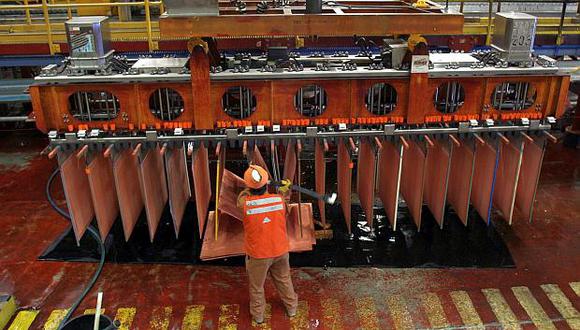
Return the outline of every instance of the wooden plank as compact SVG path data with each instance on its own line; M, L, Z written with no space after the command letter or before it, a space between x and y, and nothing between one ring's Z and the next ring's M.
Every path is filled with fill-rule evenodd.
M382 143L382 147L379 152L379 162L378 166L379 178L379 182L378 193L393 230L397 230L397 223L398 201L400 192L400 188L404 150L402 144L397 144L384 140Z
M142 196L144 201L151 243L153 240L165 206L168 200L168 195L166 177L162 158L160 154L159 147L155 147L148 150L142 160L139 167L139 175L140 179Z
M521 167L524 144L522 138L509 138L509 144L501 143L499 160L493 194L493 204L502 214L507 222L511 225L513 218L513 213L515 202L516 189L518 184L519 175Z
M185 148L183 146L173 149L168 149L165 155L165 161L168 184L168 193L170 210L173 220L176 237L178 237L185 210L188 202L191 197L191 190L187 167Z
M119 207L113 174L112 161L104 157L101 152L97 152L92 156L94 157L87 167L87 172L90 189L100 236L104 242L114 222L117 218L119 214Z
M542 138L536 141L532 141L524 140L524 146L521 169L519 176L518 184L516 190L515 209L525 220L530 221L532 220L534 203L544 155L545 149L545 139Z
M74 155L68 155L60 154L59 159L61 176L65 195L75 237L78 243L93 219L95 214L92 202L88 178L85 169L85 160L83 156L80 160Z
M443 224L445 212L445 208L447 193L449 178L451 159L453 152L453 145L448 141L436 140L433 147L431 147L427 155L426 162L424 190L424 199L427 206L433 215L440 227L443 228Z
M372 229L373 227L373 220L374 214L373 209L375 197L376 161L375 153L370 140L366 139L362 139L359 146L359 150L357 168L357 193L359 197L361 205L367 219L368 226Z
M412 217L419 231L421 227L421 219L423 200L423 196L425 172L426 154L417 141L409 141L409 148L404 152L401 182L401 193L406 202Z
M472 184L475 165L475 155L473 147L467 140L462 141L460 146L455 146L453 152L451 159L451 165L447 198L450 204L453 208L464 225L467 225L469 209Z
M315 189L318 194L324 195L326 191L326 165L324 156L325 152L324 149L323 142L315 139ZM325 202L321 200L317 201L322 224L326 226L326 209Z
M337 173L338 191L338 195L346 224L348 233L351 234L351 198L352 172L353 164L351 160L351 156L344 140L339 139L337 149L338 147L337 156Z
M495 176L499 156L498 151L497 140L493 144L487 143L482 144L478 143L475 150L475 162L471 196L471 201L475 209L486 223L489 223L491 214L491 201Z
M125 238L128 241L142 211L144 204L141 192L139 174L139 165L137 157L133 155L131 149L126 149L114 155L113 162L113 174L115 183L115 187L119 205Z
M201 238L204 230L210 201L212 194L211 182L209 168L208 150L202 143L194 152L192 156L192 170L195 194L196 209L199 232L199 237Z

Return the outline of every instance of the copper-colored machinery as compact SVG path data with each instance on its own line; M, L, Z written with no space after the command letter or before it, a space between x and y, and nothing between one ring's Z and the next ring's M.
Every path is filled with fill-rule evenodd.
M287 178L301 185L301 159L305 153L314 157L313 189L322 195L336 179L340 206L347 230L351 231L351 203L360 204L372 231L375 210L383 208L393 230L397 230L397 214L403 201L419 230L424 204L442 228L449 205L463 222L480 221L468 216L473 207L484 221L490 222L492 209L498 210L507 222L531 220L540 170L547 141L553 138L548 132L563 112L570 78L560 73L553 59L532 54L536 18L524 13L497 14L493 49L468 53L430 53L424 36L461 34L463 17L431 2L363 1L183 1L167 1L167 11L160 20L162 36L187 40L189 56L160 57L155 54L135 61L118 56L109 48L106 17L84 17L66 22L71 54L64 64L45 67L30 90L37 126L50 136L50 156L57 156L77 240L81 238L88 224L96 218L102 238L106 237L114 221L119 217L127 240L144 209L152 241L164 209L168 206L178 236L187 203L193 199L203 244L202 260L243 254L243 238L239 212L235 207L236 193L243 187L240 179L228 168L227 155L243 156L248 161L265 166L274 179ZM326 229L338 220L328 218L323 204L293 196L289 226L292 251L311 250L314 243L315 222ZM328 173L326 168L336 168L336 173Z

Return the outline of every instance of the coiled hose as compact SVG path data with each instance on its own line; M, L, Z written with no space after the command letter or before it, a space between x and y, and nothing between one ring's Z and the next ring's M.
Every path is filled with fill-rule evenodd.
M101 239L97 229L90 225L87 230L95 240L99 246L100 254L100 262L91 279L81 294L68 311L58 327L59 330L66 324L80 304L93 287L101 273L104 266L106 253L104 244ZM67 212L58 206L52 197L51 192L51 186L56 176L60 173L60 169L56 168L50 176L47 182L45 191L47 199L53 209L71 223L71 217Z

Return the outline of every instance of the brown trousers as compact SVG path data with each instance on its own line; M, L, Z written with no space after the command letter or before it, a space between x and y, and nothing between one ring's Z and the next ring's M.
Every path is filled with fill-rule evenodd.
M276 288L286 309L291 312L296 311L298 303L298 299L293 287L290 273L289 258L289 253L283 255L275 258L253 258L246 255L246 268L249 279L250 312L254 319L263 319L266 304L264 290L264 285L268 272L269 272Z

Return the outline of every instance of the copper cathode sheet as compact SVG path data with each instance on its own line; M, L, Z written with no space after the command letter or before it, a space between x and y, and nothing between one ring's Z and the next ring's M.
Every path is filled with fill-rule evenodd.
M453 208L464 225L467 225L473 176L475 161L475 156L473 147L466 142L462 142L459 146L455 146L453 150L453 154L451 158L451 165L447 198L450 204Z
M178 237L185 210L188 202L191 197L191 191L188 174L185 149L182 145L181 147L173 148L168 149L165 155L165 161L168 184L168 192L170 211L173 220L176 237Z
M426 156L423 150L417 141L409 141L409 148L404 152L402 173L401 182L401 193L406 202L411 215L419 231L421 228L421 217L423 201L424 177Z
M153 241L163 211L168 199L168 195L165 171L163 164L163 160L158 147L147 150L146 154L140 164L140 174L141 190L144 201L149 230L150 240Z
M361 205L366 217L368 226L373 229L373 219L374 215L373 210L375 195L376 160L374 151L370 140L366 139L361 139L359 149L357 168L357 177L356 181L357 185L357 192Z
M314 233L314 225L312 207L312 203L299 203L302 211L302 234L301 236L300 225L298 210L299 205L296 203L288 205L289 210L289 214L287 222L287 231L289 239L290 251L293 252L312 251L312 245L316 244L316 241Z
M114 222L117 218L119 214L119 208L117 196L115 189L112 164L111 160L105 157L101 152L97 152L90 163L87 167L87 172L90 189L99 231L102 240L105 240Z
M433 146L429 149L426 160L426 164L424 188L424 201L439 225L442 229L445 212L445 207L447 192L449 172L453 145L446 140L435 140Z
M64 191L73 229L77 243L81 240L87 228L95 215L90 192L88 178L85 169L85 158L77 159L76 155L70 155L65 159L60 161L60 167L61 175ZM67 157L64 155L59 155L59 157Z
M475 161L471 195L471 203L482 218L487 223L489 223L491 212L491 198L494 181L495 172L498 159L498 153L497 144L491 145L488 143L477 143L475 151Z
M257 145L255 145L253 149L250 153L250 162L253 164L260 166L265 169L268 173L269 177L272 178L272 176L268 166L263 157Z
M242 178L241 178L225 168L222 178L220 186L219 202L220 218L222 214L228 214L233 218L240 221L243 219L243 213L241 209L237 207L237 199L240 192L245 188L245 184Z
M352 169L353 165L351 159L350 153L346 145L346 141L339 139L337 149L337 172L338 194L340 201L347 228L349 235L351 232L351 203Z
M131 149L124 149L113 157L113 174L115 182L115 188L118 198L125 240L128 241L136 224L144 206L140 185L139 170L139 165L137 157L133 155Z
M297 165L297 161L296 142L292 141L289 141L286 147L286 151L284 165L283 174L282 178L292 180L290 181L295 182L296 173Z
M325 154L323 145L321 141L315 139L315 188L316 192L322 195L326 194L325 193L326 177L326 165L324 155ZM325 202L321 200L317 202L322 224L325 225L326 221Z
M400 186L404 148L401 144L397 144L387 141L382 141L382 147L379 152L378 169L379 175L378 194L390 223L393 230L397 230L397 220L398 202L400 190Z
M194 186L197 218L199 231L199 237L202 237L205 224L208 212L209 204L211 200L212 193L211 182L209 167L208 150L202 143L194 152L192 155L192 170Z
M510 224L512 223L514 206L515 202L516 188L517 188L523 153L523 140L518 138L510 138L509 144L501 143L499 160L493 194L493 204L502 214L505 220Z
M545 148L545 141L543 138L536 141L525 141L521 169L517 187L515 205L517 212L527 221L531 221L533 213L534 199L535 199L538 182L540 175Z

